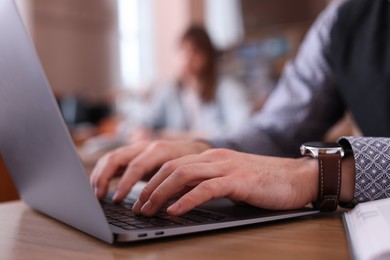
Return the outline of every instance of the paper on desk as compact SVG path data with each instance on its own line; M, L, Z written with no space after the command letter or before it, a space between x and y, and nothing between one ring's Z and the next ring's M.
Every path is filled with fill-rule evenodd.
M373 259L390 259L390 199L380 200L358 204L353 210L345 213L344 218L348 228L349 236L353 251L356 258L364 260Z

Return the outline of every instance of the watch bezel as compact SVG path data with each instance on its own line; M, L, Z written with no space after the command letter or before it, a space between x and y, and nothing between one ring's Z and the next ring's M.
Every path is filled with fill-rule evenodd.
M340 154L342 158L345 154L344 148L343 150L342 146L337 143L321 142L309 142L301 145L300 149L301 155L305 156L309 156L314 158L318 158L320 154L327 154L325 155L334 154Z

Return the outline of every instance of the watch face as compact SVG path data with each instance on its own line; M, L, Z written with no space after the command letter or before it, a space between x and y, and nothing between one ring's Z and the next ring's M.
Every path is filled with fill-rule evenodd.
M341 146L337 143L321 142L309 142L304 144L306 146L308 146L316 148L334 148L339 147Z
M306 143L301 146L300 151L301 149L301 154L305 156L310 156L314 158L318 158L319 154L340 154L342 158L344 155L344 151L342 147L337 143L333 143L315 142L309 142L311 143Z

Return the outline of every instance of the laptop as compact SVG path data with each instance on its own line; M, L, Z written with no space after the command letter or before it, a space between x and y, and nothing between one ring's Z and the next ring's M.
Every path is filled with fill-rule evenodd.
M163 212L152 218L133 216L131 210L132 197L128 197L122 205L114 205L109 199L100 202L95 196L88 175L76 150L33 46L21 20L13 0L0 0L0 152L23 201L33 209L108 243L137 241L247 225L315 214L319 212L310 208L293 211L268 211L245 205L238 205L227 199L215 199L180 217L172 217Z

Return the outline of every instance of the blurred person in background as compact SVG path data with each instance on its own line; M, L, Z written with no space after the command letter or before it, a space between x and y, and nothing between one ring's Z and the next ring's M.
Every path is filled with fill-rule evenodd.
M173 84L159 88L148 105L149 111L141 121L140 126L132 130L130 136L131 141L158 139L181 139L206 138L222 134L238 128L246 122L251 112L251 106L244 86L231 78L218 76L217 53L205 29L201 26L193 25L187 29L180 39L179 49L180 59L180 66L178 79Z

